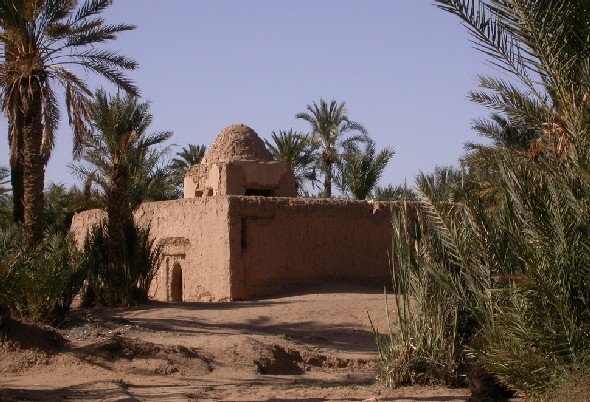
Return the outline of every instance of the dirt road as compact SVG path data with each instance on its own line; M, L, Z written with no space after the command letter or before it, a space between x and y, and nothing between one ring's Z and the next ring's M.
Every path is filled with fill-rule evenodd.
M141 401L145 400L176 401L202 400L265 401L277 400L290 401L465 401L469 391L416 387L390 391L374 384L377 355L374 338L367 313L382 332L386 327L384 298L381 289L332 285L261 300L225 303L151 303L123 309L78 310L72 324L56 333L37 331L28 327L16 326L11 329L13 341L2 342L0 369L0 400L71 400Z

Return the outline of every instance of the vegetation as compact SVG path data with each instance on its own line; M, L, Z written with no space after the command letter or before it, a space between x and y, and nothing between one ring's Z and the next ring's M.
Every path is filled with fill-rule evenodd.
M45 190L46 207L45 211L46 221L46 227L65 234L69 231L72 219L75 214L84 210L103 207L102 206L98 192L92 193L88 191L83 191L74 186L68 189L62 184L51 183Z
M374 196L375 200L382 201L396 201L411 200L409 201L417 200L418 196L412 188L408 188L405 184L403 186L401 185L394 186L390 185L383 187L376 186L374 192Z
M566 384L574 384L587 373L589 350L590 307L586 288L590 280L588 235L590 180L590 100L588 95L590 27L587 23L588 7L587 2L514 0L438 0L440 7L461 18L492 63L507 73L511 80L480 77L481 90L470 94L471 99L493 110L492 120L475 122L479 132L493 139L493 145L468 145L468 153L464 161L472 187L455 207L447 202L458 198L438 195L436 181L425 180L416 216L417 226L408 225L408 210L402 210L396 219L394 242L394 286L402 295L398 298L400 334L380 344L383 363L381 377L392 386L412 382L440 382L452 384L472 365L482 367L503 383L532 397L560 399L552 391Z
M349 144L338 163L340 175L338 182L338 186L343 193L349 192L358 200L363 200L369 198L388 163L395 153L394 149L386 148L377 153L373 140L367 142L363 152L358 147L353 144Z
M132 82L125 77L122 71L136 69L136 62L113 51L101 49L98 45L116 38L117 33L134 29L132 25L123 24L109 25L98 15L111 4L113 0L88 0L76 8L78 1L64 0L48 1L38 0L5 0L0 3L0 41L2 61L0 65L0 99L2 110L8 117L11 173L12 178L15 219L23 222L24 243L27 248L32 248L41 242L44 224L44 168L51 154L60 117L56 87L61 87L65 93L65 102L70 123L74 130L74 146L76 151L86 134L85 119L88 109L88 99L92 94L83 80L67 67L74 65L81 66L85 71L96 73L130 93L137 94L137 89Z
M71 165L72 170L83 180L98 185L108 213L115 214L118 221L123 222L130 217L132 212L142 201L163 199L169 190L166 167L161 163L163 157L168 151L168 146L161 149L156 148L172 136L172 132L146 133L153 118L149 111L149 102L140 102L136 97L125 95L108 96L104 90L97 90L94 101L89 105L89 112L92 122L93 134L88 136L81 146L80 158L83 162Z
M139 228L130 220L123 225L123 232L118 235L122 242L113 249L112 240L109 236L109 230L112 230L108 221L94 227L86 238L83 249L83 265L87 273L87 286L83 295L83 303L87 305L126 306L132 303L144 302L147 298L147 294L150 284L158 269L161 259L161 248L155 244L151 237L149 228Z
M69 311L71 303L82 287L85 276L85 269L81 262L81 257L75 246L73 239L61 233L48 231L40 244L32 250L23 248L22 239L22 232L17 226L0 228L0 295L0 324L5 317L10 316L18 318L24 318L38 322L57 324L62 323Z
M199 145L189 144L188 148L183 147L180 152L175 153L177 157L172 159L168 167L169 171L168 173L171 177L171 180L176 189L176 198L182 198L182 191L185 173L190 169L191 166L200 163L206 152L207 147L204 145Z
M271 136L273 143L265 139L265 143L268 149L276 160L290 165L294 172L298 194L301 195L305 194L305 184L308 180L312 185L315 185L316 179L316 173L314 165L315 158L314 153L315 150L313 144L308 135L296 132L291 129L287 131L282 130L277 133L273 131Z
M11 191L9 186L10 178L10 174L9 169L4 166L0 166L0 227L4 227L10 224L12 216L12 202Z
M146 290L144 282L158 266L158 250L151 251L153 245L149 239L149 230L138 229L133 220L133 212L143 201L161 193L161 189L166 186L165 175L166 169L158 164L166 150L154 148L171 137L171 131L151 134L146 132L152 120L148 102L141 102L135 97L117 95L113 97L99 90L90 106L90 113L94 133L83 143L81 157L86 163L72 166L80 176L93 181L101 187L107 215L106 223L93 231L85 248L86 255L91 255L88 281L89 285L85 301L109 305L126 305L135 295L136 288Z
M306 120L311 126L311 140L314 147L321 152L317 159L318 166L324 177L324 189L323 196L329 199L332 195L332 184L334 172L334 168L341 160L343 151L354 144L368 142L368 137L366 129L359 123L350 120L344 102L338 104L334 99L328 104L324 99L320 99L319 105L314 102L313 105L307 105L307 112L296 114L296 118Z
M420 172L416 178L416 185L421 192L428 195L431 200L437 202L462 202L468 199L472 192L472 182L466 176L464 172L452 166L436 166L432 173L428 173Z
M392 262L397 323L399 328L396 333L390 326L388 338L384 341L377 337L377 341L381 362L377 376L380 381L391 387L415 384L443 384L449 386L463 385L465 370L465 359L461 347L462 335L459 331L459 300L450 291L439 285L434 274L437 270L447 268L441 262L443 249L430 230L424 215L415 210L417 204L404 203L403 207L396 215L394 212L393 227L394 232Z

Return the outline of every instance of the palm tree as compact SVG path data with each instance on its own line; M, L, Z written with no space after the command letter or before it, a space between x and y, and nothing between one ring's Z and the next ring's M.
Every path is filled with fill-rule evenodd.
M462 208L433 202L427 195L422 197L418 213L424 228L420 243L403 239L403 227L396 231L394 243L404 247L391 253L401 260L394 263L399 273L416 277L416 286L406 293L411 296L398 311L409 312L404 317L429 317L437 319L409 324L418 331L409 335L410 343L387 346L390 350L403 351L412 348L419 373L428 372L423 357L442 349L439 340L416 347L415 339L437 339L434 327L421 323L436 322L456 339L449 344L451 352L459 351L457 363L467 355L477 363L498 376L505 383L536 400L543 399L555 384L577 385L567 377L582 367L587 371L588 363L579 356L587 356L590 346L587 330L590 324L590 301L588 297L590 243L588 235L590 182L590 91L590 32L588 1L546 0L437 0L441 8L459 17L474 37L474 42L495 66L507 73L503 78L479 77L480 90L471 93L471 99L505 118L512 128L527 136L527 129L536 132L531 152L523 152L525 141L513 146L502 140L489 149L486 162L497 171L503 203L491 213L470 199ZM440 302L413 309L422 303L415 295L428 295L422 300L436 300L436 293L444 296ZM454 315L441 319L441 305L457 306ZM403 334L410 326L401 319L399 333ZM446 359L434 365L457 368ZM586 373L580 382L587 385L589 379ZM391 373L408 372L405 367ZM568 389L561 399L573 393Z
M136 87L121 71L137 68L137 62L113 51L101 49L96 45L115 39L118 33L134 29L133 25L121 24L106 24L99 14L112 4L112 0L87 0L78 7L78 0L2 0L0 4L0 44L2 60L0 67L0 99L2 110L9 120L9 140L13 187L19 200L13 204L18 208L22 194L24 233L24 244L29 248L39 243L43 236L44 184L44 170L54 145L54 137L60 118L56 86L63 88L69 121L74 130L74 150L78 152L86 131L85 122L88 112L88 99L93 94L82 78L68 67L76 65L86 72L96 73L131 94L139 93ZM15 211L15 218L19 219L20 211Z
M9 206L12 199L10 193L10 189L8 185L10 181L10 176L9 169L4 166L0 166L0 228L5 226L9 222L10 211Z
M349 144L368 141L367 131L362 125L356 122L349 120L344 102L338 104L334 99L328 104L324 99L320 99L319 105L315 103L307 106L308 112L298 113L295 117L306 121L312 126L311 139L315 147L321 151L319 158L319 166L323 173L324 177L324 197L331 197L332 193L332 182L334 165L340 161L342 150ZM359 134L351 135L346 135L355 132Z
M93 134L84 141L81 151L81 159L85 162L72 165L73 170L81 177L98 184L101 189L107 214L106 225L95 228L91 233L85 246L87 252L97 257L90 261L88 288L84 298L86 302L97 302L110 305L121 305L127 303L137 288L145 289L158 263L156 257L159 253L149 237L149 230L138 228L133 222L133 212L143 200L152 198L166 186L167 168L159 162L168 151L168 147L161 149L156 147L171 138L172 132L146 133L153 119L149 111L149 102L141 102L135 97L128 95L108 96L104 90L97 90L95 99L89 106L89 113L92 123Z
M417 200L418 196L412 188L408 188L407 185L399 185L395 186L390 184L384 187L376 186L374 193L375 200L382 201L402 201L404 200L413 201Z
M572 138L587 122L579 117L586 115L590 95L588 91L590 30L587 23L588 5L586 1L534 0L512 0L508 2L500 0L437 0L439 7L459 17L469 30L475 42L492 64L505 72L508 79L479 76L479 85L483 90L470 92L470 99L501 114L510 122L512 128L524 131L535 130L540 138L536 143L541 151L563 160L573 156L571 146Z
M51 183L45 188L46 208L46 227L55 231L67 234L70 228L72 217L77 213L81 211L96 208L101 208L100 197L99 193L91 194L86 194L76 186L72 186L68 190L63 184Z
M10 191L11 190L7 187L4 186L9 183L9 172L8 168L4 166L0 166L0 202L6 201L5 200Z
M363 152L355 146L350 146L344 153L339 164L340 176L340 180L339 187L343 193L348 190L358 200L362 200L367 199L376 185L388 163L393 156L395 152L392 148L386 148L377 153L374 142L370 141Z
M316 179L315 170L313 166L314 160L314 150L311 142L308 136L289 129L288 131L280 130L277 134L273 131L271 137L274 143L265 139L264 141L268 149L276 160L280 162L288 163L293 170L296 182L297 190L301 196L304 192L304 184L306 180L311 181L313 186Z
M465 174L463 171L453 166L436 166L433 172L427 173L420 171L416 178L416 186L420 191L421 194L426 196L431 200L435 202L462 202L469 198L469 192L466 185Z
M469 142L465 143L466 154L461 157L461 165L468 172L467 177L477 178L475 181L471 181L473 196L477 196L481 203L485 204L487 209L496 209L503 201L502 175L497 162L505 155L510 154L515 158L528 159L536 159L542 151L538 146L537 141L542 134L540 130L532 128L526 129L516 127L504 116L498 113L493 113L489 118L474 119L473 128L479 136L489 140L484 144Z
M181 197L181 188L183 185L184 176L191 166L200 163L206 152L207 148L205 145L199 145L189 144L188 148L184 147L180 151L176 153L177 157L173 158L168 166L170 173L170 175L176 189L177 197Z
M141 102L135 97L127 95L108 96L104 90L97 90L94 101L88 106L94 133L83 142L80 157L86 164L79 163L71 166L74 172L83 179L89 178L102 189L108 218L108 237L112 244L120 244L125 228L133 219L132 213L144 199L149 197L165 175L165 169L157 164L168 149L161 150L153 148L171 138L172 132L145 133L152 121L148 102Z

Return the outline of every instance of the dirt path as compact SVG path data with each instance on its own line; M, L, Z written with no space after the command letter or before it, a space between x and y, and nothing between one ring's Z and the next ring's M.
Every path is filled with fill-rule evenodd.
M465 401L468 391L437 388L407 388L399 390L388 390L373 384L377 357L374 339L367 313L382 332L386 327L383 296L380 290L346 286L324 286L301 293L255 301L224 303L152 303L132 308L79 311L80 321L55 335L49 333L31 334L29 328L13 328L13 336L23 342L4 342L1 349L2 357L0 364L0 400L82 400L133 401L150 400L173 401L201 400L296 401L354 400L359 401Z

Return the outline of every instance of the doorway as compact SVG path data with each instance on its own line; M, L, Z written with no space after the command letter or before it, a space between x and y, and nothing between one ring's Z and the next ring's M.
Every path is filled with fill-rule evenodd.
M171 302L183 302L183 288L182 267L176 260L172 268L170 286L170 296Z

